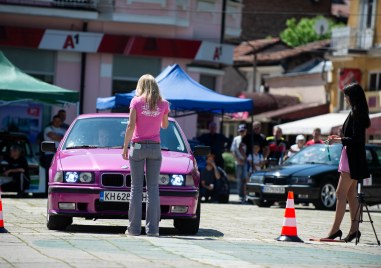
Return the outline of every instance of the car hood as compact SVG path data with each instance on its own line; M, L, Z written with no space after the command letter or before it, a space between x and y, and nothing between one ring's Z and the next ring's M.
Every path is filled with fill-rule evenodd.
M296 164L292 165L284 165L263 170L254 173L256 175L275 176L279 177L298 176L313 176L320 173L323 173L335 170L339 169L338 168L338 167L334 165L320 164Z
M65 171L130 171L130 166L129 161L127 161L122 158L120 149L101 149L78 149L66 150L59 152L58 156L59 160L58 160L60 168ZM184 153L167 151L162 151L162 158L161 173L177 173L186 174L190 172L193 167L192 156Z

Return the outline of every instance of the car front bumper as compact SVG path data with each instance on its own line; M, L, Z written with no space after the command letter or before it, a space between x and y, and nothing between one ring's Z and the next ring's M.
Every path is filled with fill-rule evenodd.
M291 191L294 193L294 201L297 203L310 202L319 199L319 188L309 185L269 185L252 183L248 183L246 186L247 199L252 200L264 200L278 202L287 201L288 192Z
M100 201L100 195L101 191L109 190L114 191L129 191L129 189L118 190L112 189L107 189L96 187L77 187L49 186L48 203L48 214L53 215L64 215L73 217L96 218L106 218L119 219L128 218L128 214L129 202L104 202ZM199 190L197 189L178 190L160 189L161 219L190 218L195 218L199 194ZM179 207L187 207L187 211L184 213L175 212L174 206ZM75 204L73 209L62 209L62 203L69 204ZM142 207L145 212L145 202ZM146 213L143 213L143 220Z

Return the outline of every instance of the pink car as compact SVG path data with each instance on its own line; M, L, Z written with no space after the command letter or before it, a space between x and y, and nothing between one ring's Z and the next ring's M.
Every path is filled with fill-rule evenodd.
M72 222L73 217L81 217L89 219L112 218L117 219L128 218L128 212L131 182L129 162L123 159L121 155L125 131L128 121L128 114L94 114L80 115L74 120L58 148L55 148L54 142L43 141L42 146L43 152L56 152L49 170L49 183L47 213L47 228L53 230L65 230ZM210 148L203 146L196 146L193 153L184 134L174 119L170 118L169 127L161 130L161 144L163 157L159 181L160 191L161 219L174 219L174 227L184 234L194 234L198 232L200 220L200 207L199 192L200 176L195 158L196 155L206 155ZM146 201L146 194L145 189L141 200ZM146 207L143 203L143 212Z

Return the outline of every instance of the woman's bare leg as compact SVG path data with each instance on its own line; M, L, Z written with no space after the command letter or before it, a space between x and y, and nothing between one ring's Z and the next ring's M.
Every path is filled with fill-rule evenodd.
M340 226L346 210L347 195L350 188L353 180L350 178L350 174L345 172L342 172L340 177L339 179L338 186L336 192L336 196L337 200L335 216L334 222L330 232L329 235L331 235L338 231L340 228Z
M347 194L347 198L349 206L350 215L351 221L351 227L349 233L350 235L358 230L358 222L360 214L358 212L357 214L358 210L359 203L357 197L357 180L352 180L352 183Z

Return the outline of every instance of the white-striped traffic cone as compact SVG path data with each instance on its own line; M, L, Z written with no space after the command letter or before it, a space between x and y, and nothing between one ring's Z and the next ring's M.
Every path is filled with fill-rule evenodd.
M0 194L0 233L6 233L8 232L4 227L3 213L2 204L1 195L1 191Z
M297 236L296 217L294 205L294 195L292 191L289 191L288 194L287 202L284 216L283 225L282 229L281 234L277 239L279 241L304 242Z

